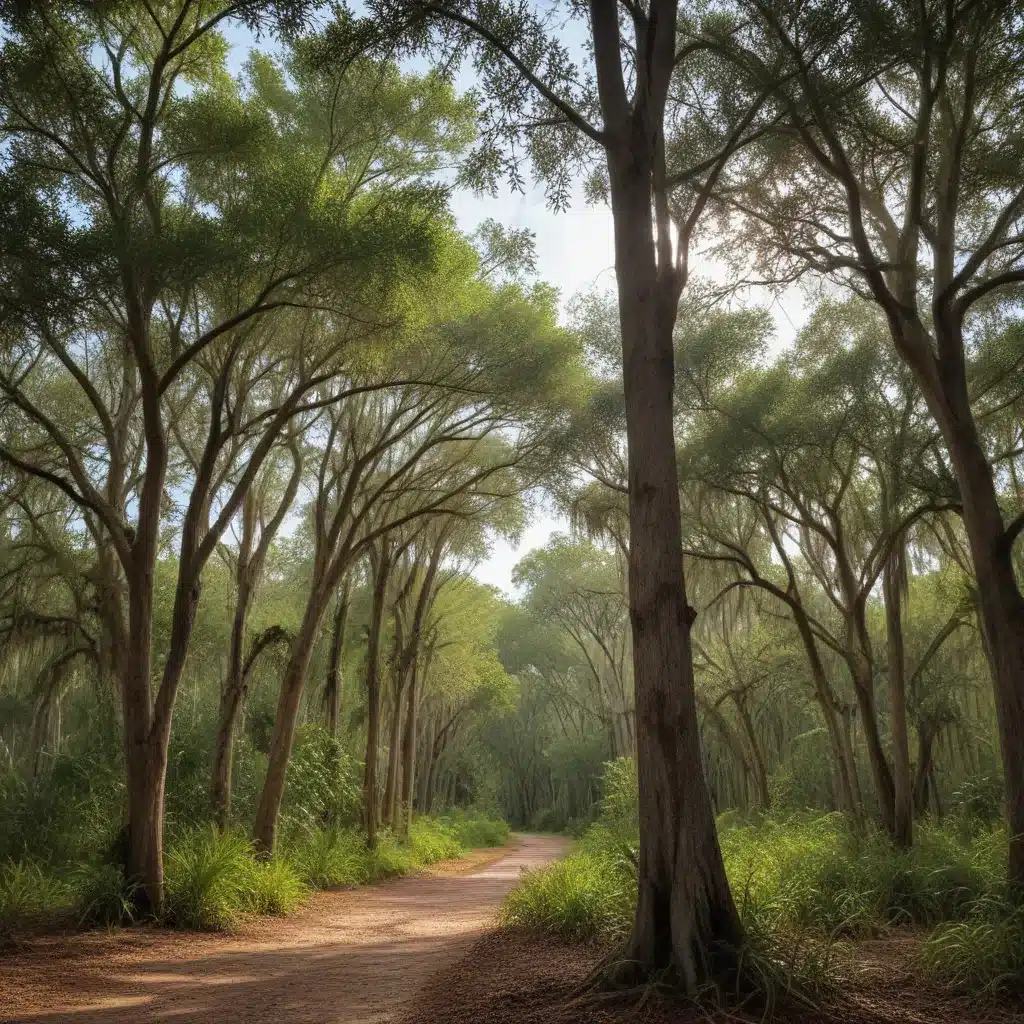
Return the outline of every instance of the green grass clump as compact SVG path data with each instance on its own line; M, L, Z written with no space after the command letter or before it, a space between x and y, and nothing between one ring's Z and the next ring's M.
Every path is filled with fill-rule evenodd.
M925 942L920 953L921 966L927 975L935 981L955 991L967 991L991 995L1024 994L1024 906L997 898L988 898L977 901L966 920L941 924Z
M924 824L917 828L915 845L910 851L900 852L877 830L858 836L840 814L812 818L766 819L754 825L723 829L719 834L727 871L738 901L746 914L760 915L782 926L834 936L860 936L894 924L928 925L963 918L977 900L999 888L1004 836L987 833L968 841L953 831Z
M283 858L276 857L266 862L250 861L248 875L241 890L240 907L251 913L280 916L292 913L304 903L310 891L296 867Z
M636 897L636 877L608 858L585 852L580 852L545 868L524 873L521 883L505 899L502 910L502 921L505 925L556 933L576 940L614 939L627 934L633 919Z
M373 876L372 856L367 848L365 835L354 829L334 828L307 832L288 849L288 857L294 864L301 878L309 887L321 889L362 885L372 880Z
M221 831L212 826L182 834L167 853L165 879L166 917L169 922L182 927L204 930L230 929L241 913L286 914L298 909L308 894L309 888L301 870L285 858L277 857L268 861L257 860L251 841L241 833L230 830Z
M72 881L76 894L77 914L79 923L104 926L134 923L134 896L137 884L126 882L123 870L120 866L102 862L95 862L78 867L74 873Z
M252 874L253 851L249 839L232 830L220 831L211 826L183 833L169 850L165 862L165 893L167 918L178 926L203 930L220 930L231 926L244 905L246 886Z
M431 818L419 818L412 822L409 829L409 847L414 861L420 865L428 865L461 856L466 849L466 845L462 843L456 831L447 822Z
M0 865L0 934L33 928L66 918L74 911L74 893L70 886L38 865L31 863L10 861Z

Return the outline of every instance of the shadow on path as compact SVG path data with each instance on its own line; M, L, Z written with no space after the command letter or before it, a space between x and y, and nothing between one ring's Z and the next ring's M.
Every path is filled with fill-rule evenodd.
M482 870L466 875L411 877L357 890L318 893L301 913L286 919L257 919L231 935L131 930L40 940L0 960L0 1022L95 1024L119 1021L224 1021L269 1024L372 1024L386 1022L404 1001L411 1000L431 975L452 961L491 924L502 897L514 886L523 868L537 867L563 854L569 844L558 837L519 836L511 853Z

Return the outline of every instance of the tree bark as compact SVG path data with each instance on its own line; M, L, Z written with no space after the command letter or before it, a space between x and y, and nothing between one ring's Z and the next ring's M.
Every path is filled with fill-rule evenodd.
M363 787L363 812L368 846L372 849L376 848L378 819L377 778L377 765L379 750L380 713L380 644L384 618L386 590L391 567L391 554L389 541L384 537L374 558L373 593L367 655L367 730Z
M288 763L292 748L302 694L317 633L329 599L328 594L321 588L311 594L299 630L292 643L288 661L283 673L268 759L268 766L253 827L253 839L257 849L263 856L271 856L275 846L279 813L283 799Z
M946 307L937 310L935 326L939 359L934 358L924 330L916 323L904 324L890 317L895 345L913 370L946 445L960 494L962 519L966 530L977 584L978 601L994 690L1010 837L1007 875L1014 885L1024 888L1024 673L1024 601L1013 564L1013 547L1017 537L1004 523L991 466L978 432L971 407L964 356L963 311L955 312Z
M327 729L332 738L337 739L339 735L343 680L341 672L341 663L344 646L344 637L349 607L349 583L347 578L338 595L332 630L332 638L326 680L324 697L327 715Z
M674 354L673 333L677 296L659 289L652 221L651 166L643 157L649 141L638 140L639 146L609 156L629 463L629 598L633 640L640 831L637 909L629 956L643 976L672 967L687 991L695 991L708 978L736 968L743 933L726 877L701 758L690 637L693 612L686 600L673 417Z
M245 660L238 668L236 677L233 661L219 702L217 731L215 735L211 787L211 800L217 822L223 828L230 820L232 794L233 748L234 734L239 713L246 695L249 679L258 658L270 646L290 639L288 631L276 625L267 629L255 639ZM244 617L241 625L244 631Z
M893 762L894 818L893 838L897 845L907 850L913 844L913 796L906 703L905 657L902 618L901 544L898 544L883 571L883 592L886 616L890 726Z

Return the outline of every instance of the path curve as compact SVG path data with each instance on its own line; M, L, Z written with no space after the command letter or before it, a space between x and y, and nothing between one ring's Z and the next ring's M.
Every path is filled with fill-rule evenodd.
M515 885L522 868L535 868L564 854L568 841L555 837L522 835L509 852L480 870L459 874L426 874L353 890L317 893L300 913L286 919L256 918L232 935L133 930L36 940L19 952L0 954L0 1021L105 1024L116 1021L229 1022L260 1024L384 1024L440 969L449 964L490 925L503 896Z

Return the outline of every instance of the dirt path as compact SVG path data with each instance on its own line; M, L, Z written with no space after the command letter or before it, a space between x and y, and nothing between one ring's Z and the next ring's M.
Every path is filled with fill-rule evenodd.
M536 867L564 853L568 842L555 837L521 836L502 858L470 873L446 872L401 879L363 889L318 893L301 913L286 919L254 919L231 936L134 930L37 940L15 953L0 954L0 1022L51 1022L97 1024L117 1021L228 1022L270 1024L383 1024L439 970L453 962L488 927L503 896L514 886L523 867Z

